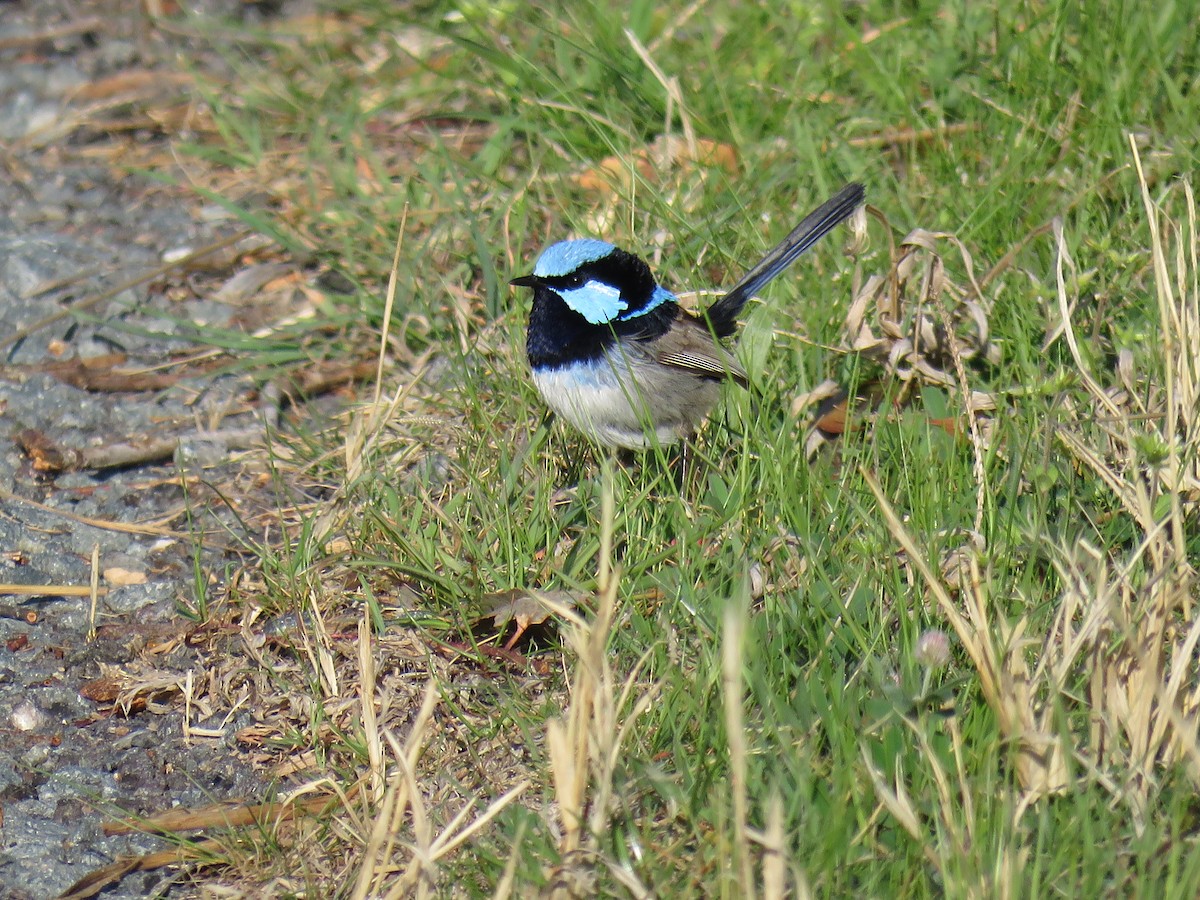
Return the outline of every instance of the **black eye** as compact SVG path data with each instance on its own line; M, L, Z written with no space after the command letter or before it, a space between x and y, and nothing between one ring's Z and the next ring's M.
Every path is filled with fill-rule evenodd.
M584 276L578 272L573 272L564 277L564 283L566 288L573 289L582 287L585 282Z

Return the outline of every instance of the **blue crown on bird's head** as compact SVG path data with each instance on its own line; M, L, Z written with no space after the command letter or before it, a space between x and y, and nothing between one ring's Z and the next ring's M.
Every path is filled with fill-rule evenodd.
M584 265L595 262L611 254L616 248L612 244L596 239L587 238L561 241L550 246L540 255L535 265L533 274L538 277L549 278L565 276Z
M647 264L638 257L601 240L586 238L558 242L547 248L538 258L532 275L513 280L515 284L548 290L562 300L568 308L592 325L604 325L633 319L676 301L676 296L657 284Z

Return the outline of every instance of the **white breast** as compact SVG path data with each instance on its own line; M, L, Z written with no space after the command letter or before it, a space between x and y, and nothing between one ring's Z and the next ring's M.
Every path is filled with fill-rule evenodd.
M631 366L625 357L615 355L554 370L533 371L534 382L548 406L587 436L601 444L632 449L646 449L655 445L670 445L691 434L720 395L717 383L685 372L658 366Z

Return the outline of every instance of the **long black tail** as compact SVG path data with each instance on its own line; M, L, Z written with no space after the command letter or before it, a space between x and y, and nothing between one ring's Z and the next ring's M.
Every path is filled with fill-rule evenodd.
M846 219L863 203L865 192L863 185L851 182L802 220L786 238L745 274L737 284L707 309L706 316L717 337L726 337L733 334L737 327L737 318L747 301L831 230Z

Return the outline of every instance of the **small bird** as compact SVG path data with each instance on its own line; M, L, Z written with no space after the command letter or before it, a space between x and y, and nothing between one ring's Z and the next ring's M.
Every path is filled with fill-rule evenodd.
M512 285L532 288L534 293L525 347L536 387L549 407L594 441L602 445L637 450L669 445L691 436L717 401L720 382L728 378L745 387L748 376L725 344L737 329L737 317L748 300L863 203L864 187L851 182L802 220L793 231L699 317L682 309L675 295L658 284L646 262L633 254L596 239L567 240L551 245L539 256L532 274L512 279Z

